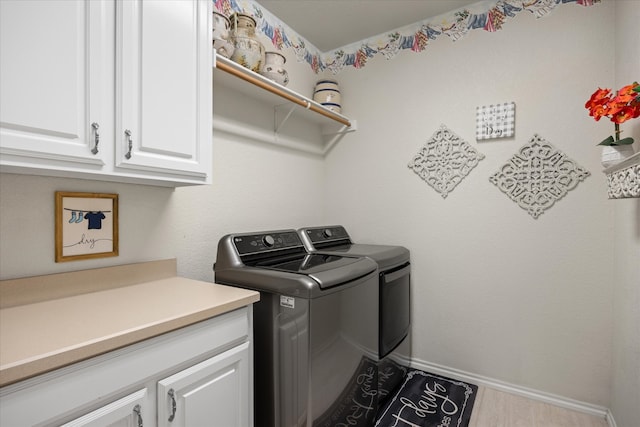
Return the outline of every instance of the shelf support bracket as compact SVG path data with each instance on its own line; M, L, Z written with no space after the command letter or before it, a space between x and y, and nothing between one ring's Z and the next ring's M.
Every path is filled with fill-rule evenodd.
M274 107L274 133L278 135L278 133L282 127L290 117L294 111L297 107L296 103L292 105L291 106L289 110L286 114L284 118L278 123L278 107L282 107L280 106L285 105L287 104L282 104L282 105Z

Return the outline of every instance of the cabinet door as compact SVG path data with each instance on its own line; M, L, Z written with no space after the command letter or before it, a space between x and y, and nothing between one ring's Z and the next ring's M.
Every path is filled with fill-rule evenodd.
M80 167L99 170L104 163L99 152L93 153L96 143L96 132L91 123L103 124L103 102L105 54L104 42L105 32L105 1L36 1L2 0L0 4L0 114L0 160L1 165L66 169Z
M61 426L62 427L101 427L105 426L114 427L129 427L149 425L155 414L152 405L149 405L146 400L147 394L146 388L126 396ZM149 423L143 422L148 419Z
M249 343L247 342L158 382L158 426L174 427L197 426L228 427L248 427L252 425L252 377L249 373Z
M148 174L158 173L165 176L182 177L187 180L206 181L211 169L212 109L212 51L211 16L212 2L208 0L133 0L117 3L116 30L116 166L131 173Z

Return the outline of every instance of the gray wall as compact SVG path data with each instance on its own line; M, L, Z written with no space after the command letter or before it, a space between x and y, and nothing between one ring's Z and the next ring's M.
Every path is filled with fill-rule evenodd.
M404 244L411 250L413 267L413 358L512 384L607 407L610 403L611 353L613 327L614 202L608 201L597 143L613 132L612 123L590 119L584 103L598 86L613 87L615 2L604 2L593 7L569 5L556 8L551 14L539 19L524 13L508 21L500 32L473 31L456 43L442 36L420 53L404 51L392 60L374 58L361 70L348 69L339 74L345 112L358 119L360 130L335 148L327 160L327 222L343 223L359 241ZM537 133L591 172L590 176L536 220L490 183L488 178ZM406 166L440 124L445 124L487 156L445 200ZM475 106L512 101L516 104L516 137L475 143Z
M640 199L614 200L614 225L615 233L613 270L611 274L614 281L613 306L613 338L611 403L610 407L618 427L636 426L640 417L640 341ZM640 79L640 33L637 26L640 19L640 4L634 0L616 0L616 88ZM639 151L640 129L636 118L633 134L636 140L636 152Z

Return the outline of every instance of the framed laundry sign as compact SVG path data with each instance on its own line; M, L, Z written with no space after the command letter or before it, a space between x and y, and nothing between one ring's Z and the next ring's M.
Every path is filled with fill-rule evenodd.
M118 194L110 194L66 192L55 192L55 262L62 262L107 257L118 256Z

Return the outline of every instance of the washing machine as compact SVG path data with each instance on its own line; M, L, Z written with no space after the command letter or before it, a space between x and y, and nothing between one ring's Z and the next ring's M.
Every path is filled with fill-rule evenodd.
M379 401L382 405L385 399L391 397L394 391L402 382L408 370L411 358L410 315L410 281L411 267L409 250L401 246L360 244L353 242L344 227L340 225L301 228L298 232L307 250L311 253L344 256L366 257L376 262L379 270L379 335L378 339L379 365Z
M214 264L215 282L260 291L260 301L253 306L254 332L254 417L256 427L307 427L345 425L365 427L373 425L378 411L378 351L379 327L378 266L371 258L332 254L309 254L295 229L264 232L230 234L219 240L217 258Z

